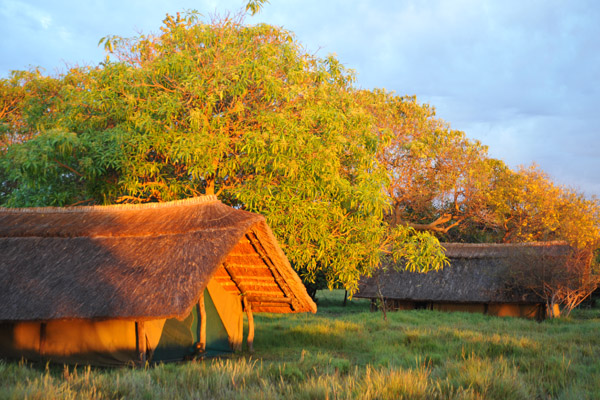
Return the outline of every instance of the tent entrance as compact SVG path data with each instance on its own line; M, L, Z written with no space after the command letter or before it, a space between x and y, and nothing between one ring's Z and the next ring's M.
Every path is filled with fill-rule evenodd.
M177 361L192 357L197 354L196 349L196 344L200 339L200 312L199 305L196 304L186 318L182 321L172 318L166 320L160 339L153 353L152 362L162 362ZM208 290L205 289L204 296L206 319L206 351L201 355L210 356L214 356L227 354L233 352L229 342L228 334Z

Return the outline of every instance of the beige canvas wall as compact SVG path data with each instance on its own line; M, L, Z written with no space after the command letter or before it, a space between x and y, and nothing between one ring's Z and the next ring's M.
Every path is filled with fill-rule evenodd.
M471 312L503 317L519 317L526 318L543 319L546 315L544 305L538 304L493 303L489 304L481 303L457 303L431 302L418 302L407 300L386 300L386 305L389 310L410 310L419 308L433 310L449 312L455 311L460 312ZM555 306L556 315L559 315L558 306Z
M137 359L135 322L124 320L91 321L87 320L57 320L44 323L36 322L21 322L13 324L3 324L0 328L0 351L2 356L12 358L24 357L33 361L48 360L59 362L105 365L122 365ZM148 349L154 349L159 341L165 319L145 321L145 330Z
M121 365L136 361L138 357L136 346L136 335L135 320L55 320L46 322L43 328L41 322L21 322L0 324L0 357L17 359L24 358L34 361L51 360L56 362L103 365ZM243 338L243 315L241 297L226 292L216 280L211 280L207 288L228 334L230 344L234 350L241 349ZM145 321L144 326L148 350L152 351L158 345L166 319Z

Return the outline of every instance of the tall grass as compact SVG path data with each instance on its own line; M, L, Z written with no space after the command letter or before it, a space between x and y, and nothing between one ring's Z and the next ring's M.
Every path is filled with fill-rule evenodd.
M255 354L243 352L231 358L162 365L140 369L113 369L0 362L0 399L136 399L171 398L196 399L202 398L245 399L352 399L533 399L537 398L586 399L600 398L600 312L593 310L577 311L570 319L546 321L542 323L520 319L490 317L478 314L448 313L421 310L388 313L388 322L383 321L380 314L369 312L367 301L354 300L342 308L343 291L320 293L319 312L315 315L256 315Z

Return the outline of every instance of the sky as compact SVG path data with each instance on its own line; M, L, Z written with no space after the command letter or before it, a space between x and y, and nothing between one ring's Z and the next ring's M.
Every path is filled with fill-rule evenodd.
M283 27L292 32L308 52L324 57L333 53L344 65L357 73L356 86L364 88L384 88L399 95L416 95L418 100L433 105L438 115L456 129L488 146L490 156L501 159L513 168L536 163L557 183L591 195L600 195L600 2L593 0L370 0L271 0L257 16L245 18L248 25L263 22ZM56 74L73 65L95 65L104 59L104 50L97 44L102 37L109 35L128 37L157 32L166 14L195 9L207 17L241 12L245 0L124 0L52 1L0 0L0 78L7 78L11 71L41 66L47 74Z

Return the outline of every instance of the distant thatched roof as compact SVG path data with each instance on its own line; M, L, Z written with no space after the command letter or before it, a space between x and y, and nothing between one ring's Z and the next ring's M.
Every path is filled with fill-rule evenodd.
M299 312L316 310L301 281L291 267L262 216L232 208L221 203L213 195L166 203L62 208L0 209L0 320L36 320L90 318L144 319L185 316L196 302L211 278L218 278L231 292L242 293L248 297L255 311ZM223 279L223 273L228 276L229 282Z
M485 303L508 302L519 303L540 302L539 298L530 292L517 290L512 286L508 289L511 268L523 256L539 259L564 255L570 247L561 242L541 242L521 244L476 244L442 243L451 264L439 271L433 271L426 274L408 272L404 270L395 271L388 262L386 271L381 270L372 277L361 279L356 297L369 298L379 298L379 289L384 298L400 300L446 302L468 302Z

